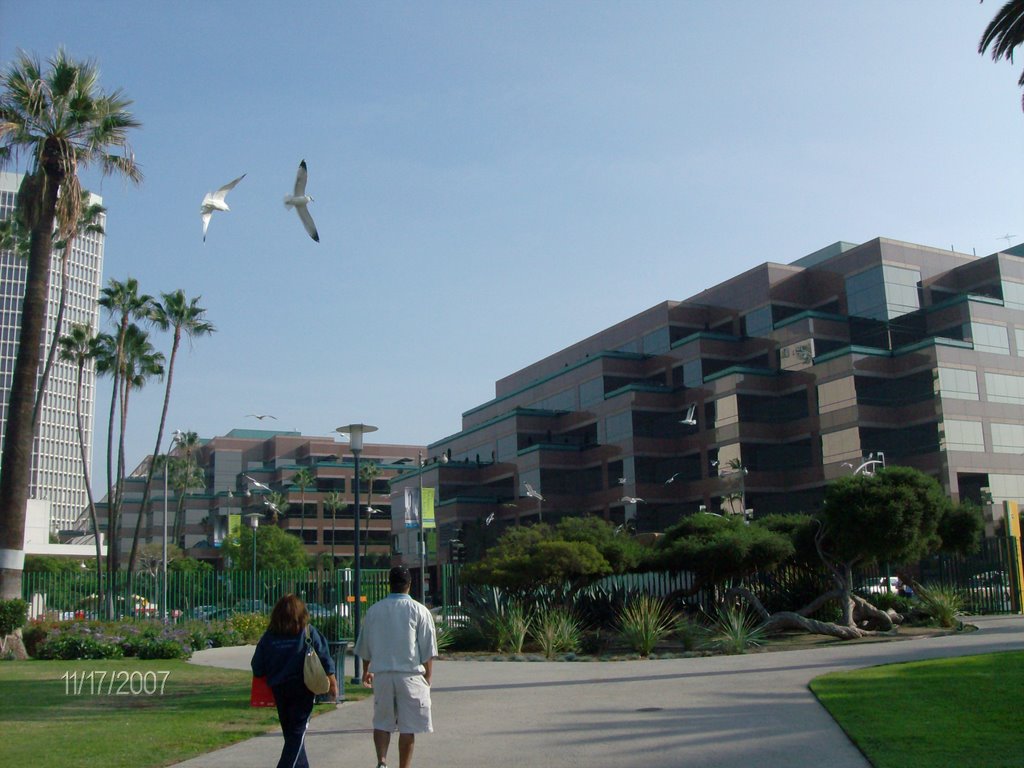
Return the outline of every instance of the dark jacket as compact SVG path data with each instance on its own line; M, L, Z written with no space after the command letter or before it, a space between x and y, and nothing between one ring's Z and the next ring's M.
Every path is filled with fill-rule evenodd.
M267 632L260 638L251 661L251 666L254 676L261 677L265 676L270 687L303 680L303 663L305 655L305 630L297 635L280 635ZM335 674L335 665L327 642L315 627L310 627L310 632L312 644L328 675Z

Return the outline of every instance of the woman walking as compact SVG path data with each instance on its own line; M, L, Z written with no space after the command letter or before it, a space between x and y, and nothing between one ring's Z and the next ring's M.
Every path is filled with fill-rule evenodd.
M308 627L309 640L318 656L330 681L329 696L337 697L338 687L334 662L325 639L309 622L309 616L304 602L294 594L286 594L276 603L271 614L268 628L259 641L251 661L252 673L258 677L265 677L274 694L279 718L284 737L284 746L276 768L309 768L304 745L304 738L314 702L314 694L304 685L303 672Z

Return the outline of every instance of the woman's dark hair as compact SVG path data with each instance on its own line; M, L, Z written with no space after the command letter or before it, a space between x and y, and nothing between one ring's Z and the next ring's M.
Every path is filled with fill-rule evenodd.
M309 615L304 601L296 595L290 593L281 597L274 606L270 618L268 629L271 634L286 635L296 635L302 632L309 621Z

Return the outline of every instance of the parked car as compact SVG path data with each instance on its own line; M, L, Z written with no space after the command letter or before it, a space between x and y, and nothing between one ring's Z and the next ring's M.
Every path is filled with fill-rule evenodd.
M903 586L898 576L883 576L866 580L859 588L859 591L869 594L880 594L887 593L900 594Z

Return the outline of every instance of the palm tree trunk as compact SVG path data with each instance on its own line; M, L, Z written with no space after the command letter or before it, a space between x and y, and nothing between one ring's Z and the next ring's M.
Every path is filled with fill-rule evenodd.
M149 466L142 500L139 509L139 515L135 528L129 560L129 571L134 572L136 563L143 511L145 510L150 499L156 458L160 453L169 405L169 401L173 379L173 374L176 356L180 342L180 329L176 327L169 362L162 409L153 456Z
M50 268L52 257L52 234L59 184L63 176L62 165L44 157L41 163L45 171L27 184L43 184L36 200L39 205L38 214L31 223L30 255L21 316L20 341L12 377L5 437L2 451L0 479L0 599L20 598L24 555L24 537L34 438L32 418L40 356L40 346L44 330Z
M108 543L107 564L107 578L108 594L113 592L114 579L118 561L116 554L116 537L119 526L115 501L115 479L113 468L114 443L113 438L120 388L120 374L122 362L124 338L127 321L127 316L122 323L115 352L116 358L112 373L113 383L108 421L106 466L107 476L107 539ZM113 604L108 601L108 617L112 617Z
M83 473L83 478L87 494L89 518L95 541L96 557L97 591L97 605L101 607L104 603L102 556L101 542L93 494L91 488L89 473L89 464L85 442L81 408L81 396L83 384L84 361L80 361L78 365L76 384L76 422Z
M52 337L43 368L41 377L36 395L33 412L33 431L37 431L41 417L41 412L46 396L46 392L54 361L57 355L63 319L66 308L68 292L69 250L71 246L70 242L65 248L61 263L61 284L58 305Z

